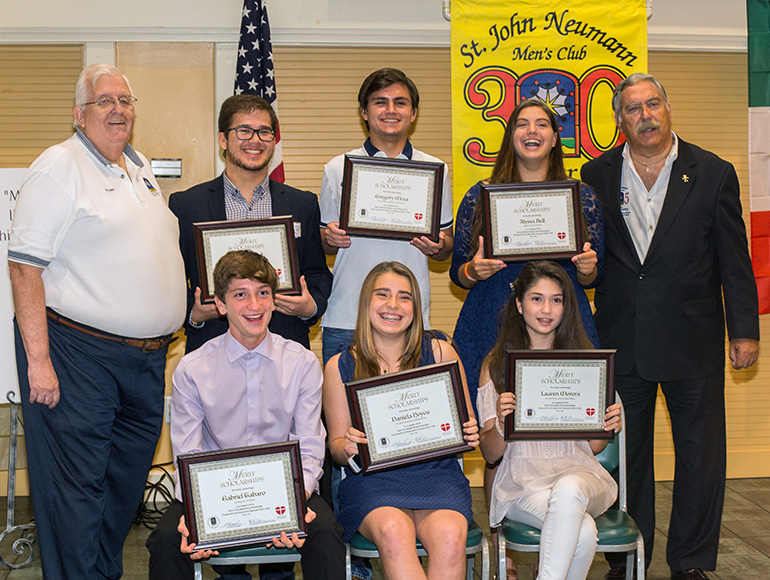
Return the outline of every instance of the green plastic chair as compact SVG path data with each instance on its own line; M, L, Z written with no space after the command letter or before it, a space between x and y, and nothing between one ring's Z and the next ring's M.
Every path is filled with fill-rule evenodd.
M473 580L474 575L475 555L481 553L481 576L481 580L490 580L490 561L489 546L481 528L474 522L469 529L466 542L466 556L467 560L466 571L466 580ZM346 579L351 580L352 576L351 567L351 555L365 558L379 558L379 553L375 544L371 542L364 536L357 532L347 545L346 566ZM416 545L418 556L426 556L427 553L419 540Z
M644 542L640 531L627 511L626 485L627 487L626 469L625 415L621 408L621 414L624 427L597 457L602 466L611 473L617 468L619 475L618 509L611 509L596 518L598 538L597 552L623 552L627 554L626 563L626 580L632 580L635 566L637 580L645 580ZM498 570L505 570L506 549L523 552L539 552L540 530L522 523L512 521L506 518L498 528L497 542Z
M261 564L287 562L295 562L300 561L301 557L298 551L295 549L269 547L263 546L229 550L221 550L219 556L210 557L206 562L213 565ZM203 580L202 567L201 561L195 561L194 566L194 580Z

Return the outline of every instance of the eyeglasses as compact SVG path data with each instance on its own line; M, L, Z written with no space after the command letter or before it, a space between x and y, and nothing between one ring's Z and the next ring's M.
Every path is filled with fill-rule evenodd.
M247 126L239 126L228 129L228 131L235 131L236 136L239 140L246 141L250 140L254 135L256 133L260 141L265 142L272 142L275 138L275 133L272 129L264 128L257 129Z
M95 100L95 101L83 103L83 106L94 104L103 109L115 106L116 102L115 98L107 96L102 96ZM137 100L135 97L128 95L124 95L117 97L117 102L124 108L133 108Z

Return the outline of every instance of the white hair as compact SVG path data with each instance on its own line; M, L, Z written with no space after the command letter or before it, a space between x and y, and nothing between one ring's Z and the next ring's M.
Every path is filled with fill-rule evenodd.
M75 107L82 109L89 100L89 96L92 92L99 77L105 75L113 77L122 77L129 89L129 93L133 96L133 93L127 77L114 66L106 63L98 63L86 67L80 74L76 82L75 89ZM76 127L80 126L76 120L72 123Z

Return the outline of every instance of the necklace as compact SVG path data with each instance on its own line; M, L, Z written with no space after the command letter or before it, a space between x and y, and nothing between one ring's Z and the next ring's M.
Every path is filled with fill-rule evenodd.
M667 157L667 156L657 161L650 163L641 163L643 162L636 160L638 159L634 159L634 162L637 163L645 168L645 173L649 173L651 167L653 167L663 162Z

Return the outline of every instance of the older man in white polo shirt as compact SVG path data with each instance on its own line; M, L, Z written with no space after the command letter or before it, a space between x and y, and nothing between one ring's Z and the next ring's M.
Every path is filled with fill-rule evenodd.
M45 580L115 578L122 576L122 546L139 503L162 424L165 357L172 333L181 326L185 313L185 273L178 245L178 228L145 158L128 145L134 123L134 98L126 78L112 65L93 65L85 69L77 80L74 111L76 135L48 149L32 164L22 184L14 216L8 254L16 318L16 352L25 423L30 482Z

